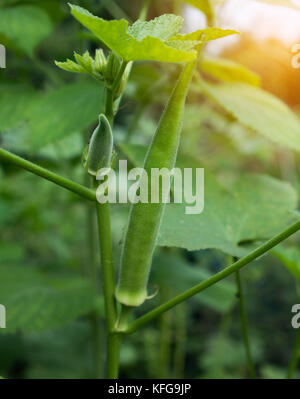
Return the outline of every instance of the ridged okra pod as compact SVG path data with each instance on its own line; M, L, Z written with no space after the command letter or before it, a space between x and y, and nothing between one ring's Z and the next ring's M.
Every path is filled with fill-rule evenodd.
M165 168L172 170L175 165L183 122L186 97L195 66L196 60L185 65L170 98L159 123L157 130L147 153L144 164L144 170L148 177L148 203L139 202L131 206L129 221L122 249L120 266L119 279L116 291L116 297L119 302L128 306L139 306L147 299L147 287L151 266L153 254L165 205L161 198L158 203L151 203L150 192L151 194L151 170L154 168Z

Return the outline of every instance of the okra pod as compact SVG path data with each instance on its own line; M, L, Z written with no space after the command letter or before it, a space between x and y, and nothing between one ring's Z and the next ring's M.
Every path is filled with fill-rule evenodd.
M131 206L129 221L121 254L119 279L116 291L116 297L119 302L128 306L139 306L147 299L147 287L151 266L153 254L165 205L164 201L160 198L158 203L151 203L148 197L148 203L139 202ZM171 171L175 165L183 122L185 103L188 90L195 66L196 61L186 64L179 78L166 107L146 156L144 164L144 172L150 177L152 168L167 168ZM148 196L151 192L151 179L148 179Z

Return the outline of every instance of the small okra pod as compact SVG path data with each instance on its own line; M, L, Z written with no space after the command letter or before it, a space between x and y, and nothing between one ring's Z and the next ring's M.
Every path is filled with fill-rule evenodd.
M84 166L88 173L92 175L92 176L96 176L98 171L102 168L109 168L111 165L113 150L113 136L110 124L108 120L104 114L99 114L99 122L92 135L89 143L84 162Z
M116 297L119 302L128 306L140 306L147 298L147 287L151 266L153 254L165 205L161 198L159 203L152 203L148 197L148 203L140 203L132 204L128 225L122 250L118 285L116 291ZM192 77L196 61L186 64L175 87L163 114L158 127L148 151L144 164L144 172L151 176L151 170L154 168L164 168L173 169L175 165L182 127L183 122L185 102L190 82ZM151 193L151 179L148 179L148 193Z

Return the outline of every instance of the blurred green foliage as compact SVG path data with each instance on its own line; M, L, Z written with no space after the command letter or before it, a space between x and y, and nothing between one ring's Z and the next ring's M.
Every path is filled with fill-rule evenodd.
M168 206L162 228L150 283L153 292L159 287L157 296L144 304L137 314L147 310L207 278L229 264L232 256L241 256L261 241L274 235L295 218L299 188L298 154L291 151L299 147L298 119L287 107L259 89L241 84L257 82L256 76L235 65L228 71L226 61L210 77L206 88L195 82L188 104L178 165L182 167L205 166L206 207L203 214L192 218L182 212L181 206ZM89 378L95 376L92 317L96 315L100 329L100 375L103 376L105 324L104 320L100 266L96 271L96 281L90 270L90 243L87 233L89 222L95 230L94 220L89 219L91 206L80 201L77 197L8 164L0 163L0 303L7 305L7 329L0 330L0 374L7 378ZM81 163L82 152L103 108L104 86L84 76L66 73L54 66L54 60L71 58L73 50L94 52L100 44L71 17L66 3L58 0L2 0L0 7L0 42L7 46L7 69L0 72L0 144L4 147L75 180L87 183ZM121 356L121 377L246 378L248 374L241 333L234 279L228 279L204 292L124 341ZM295 332L290 328L291 306L299 300L297 289L300 255L296 247L300 242L297 236L280 248L249 266L242 272L254 360L261 378L283 378L291 356ZM114 130L119 158L126 157L132 166L140 165L178 70L173 64L135 63ZM79 0L73 2L106 19L125 17L135 21L140 2ZM127 205L113 205L112 210L114 253L117 261L128 212ZM162 2L153 0L150 12L154 16L174 10L173 1ZM210 83L219 80L227 82L216 87ZM99 265L98 251L94 248L95 263ZM209 91L210 101L202 91Z

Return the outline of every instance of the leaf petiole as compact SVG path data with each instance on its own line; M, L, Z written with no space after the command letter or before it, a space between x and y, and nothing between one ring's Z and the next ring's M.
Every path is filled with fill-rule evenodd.
M137 320L130 324L126 331L123 332L126 334L130 334L136 331L165 312L171 309L177 305L183 302L229 276L242 268L254 260L258 258L283 241L295 233L300 230L300 220L295 223L253 251L230 266L224 269L210 278L186 291L137 319Z
M13 164L26 170L32 173L56 184L88 200L92 201L96 201L96 195L95 191L86 187L67 178L61 176L25 159L14 154L0 147L0 160Z

